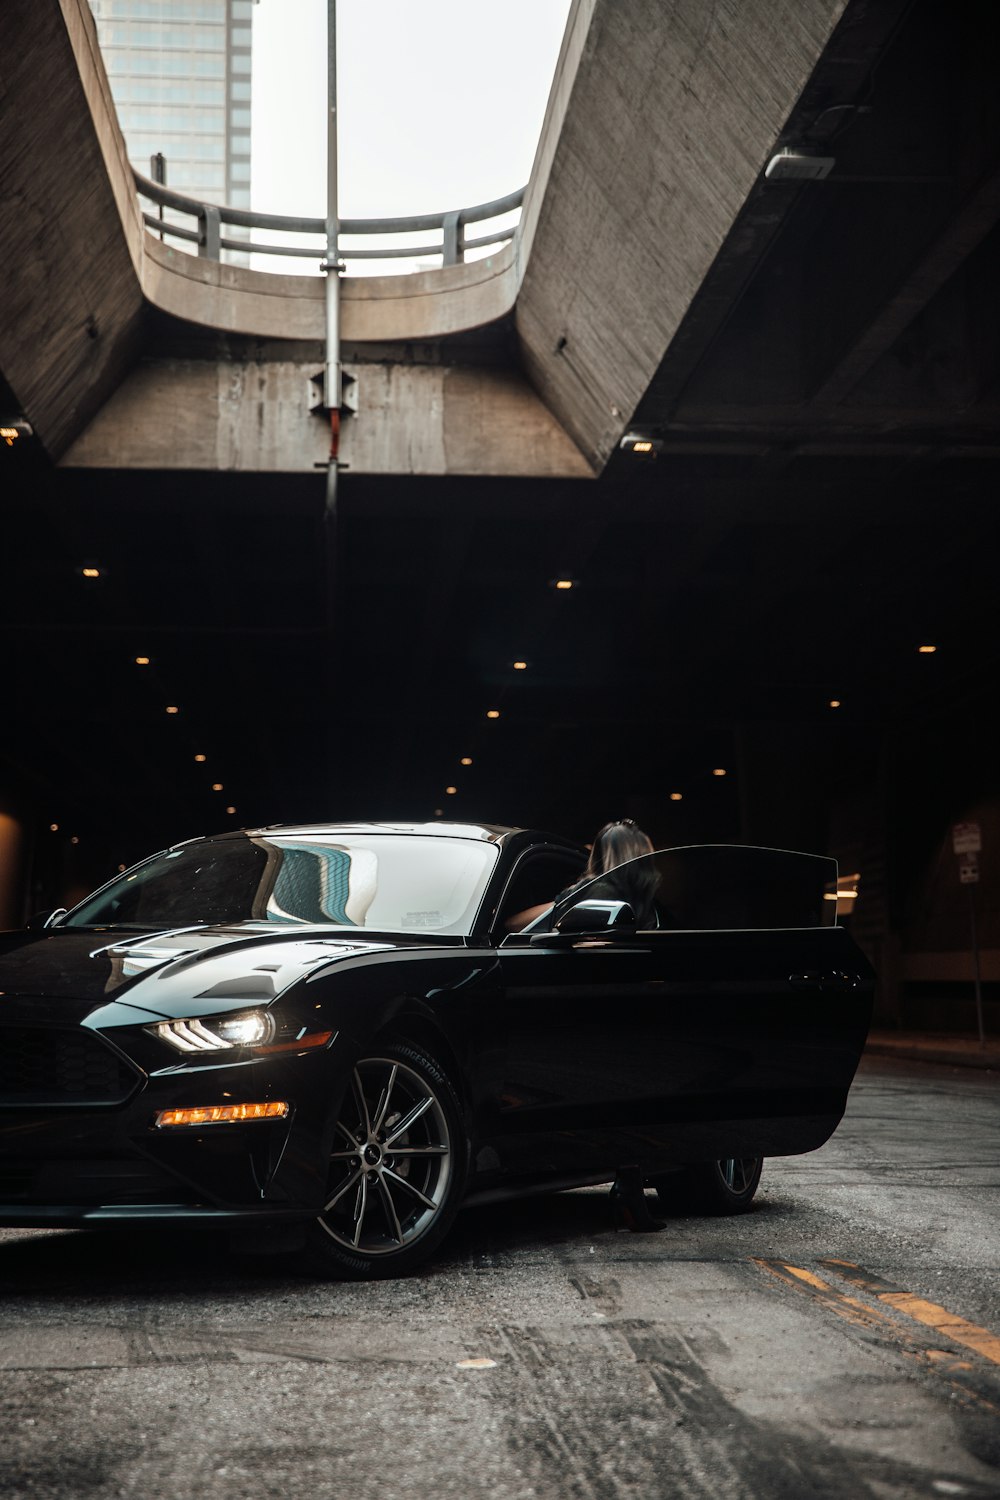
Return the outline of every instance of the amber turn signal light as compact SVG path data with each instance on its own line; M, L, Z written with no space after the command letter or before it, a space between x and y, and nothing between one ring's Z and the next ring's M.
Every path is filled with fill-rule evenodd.
M184 1126L200 1126L281 1118L286 1118L290 1112L290 1104L284 1101L258 1102L169 1109L158 1112L155 1123L157 1128Z

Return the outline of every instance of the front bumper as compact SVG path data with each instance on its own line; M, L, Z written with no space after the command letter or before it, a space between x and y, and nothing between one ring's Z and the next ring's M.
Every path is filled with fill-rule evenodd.
M228 1065L176 1066L137 1076L135 1090L121 1103L97 1106L38 1104L0 1107L0 1227L80 1227L165 1221L231 1225L312 1217L323 1202L335 1109L351 1075L337 1044L316 1054L251 1059ZM155 1123L160 1110L230 1103L286 1100L291 1107L288 1118L160 1129Z

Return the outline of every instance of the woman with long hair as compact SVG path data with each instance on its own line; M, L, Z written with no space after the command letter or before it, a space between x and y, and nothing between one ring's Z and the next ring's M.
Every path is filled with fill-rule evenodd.
M511 931L520 931L548 912L573 905L572 898L601 877L606 877L595 890L595 896L613 896L632 905L641 928L654 922L653 900L659 879L650 860L615 877L612 872L652 852L654 847L648 835L630 818L605 823L594 838L586 867L578 880L556 896L553 902L541 904L516 913L507 920L506 927Z

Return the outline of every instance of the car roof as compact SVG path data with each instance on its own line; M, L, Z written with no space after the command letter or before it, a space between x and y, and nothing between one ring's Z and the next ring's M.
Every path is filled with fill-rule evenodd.
M448 837L499 843L510 837L528 831L512 827L474 823L446 822L437 818L433 822L371 821L264 825L236 830L226 830L218 834L206 836L217 839L260 836L266 838L271 835L338 837L362 835L400 835L408 837ZM539 838L551 837L540 833ZM553 841L561 841L557 835Z
M303 824L276 824L225 830L180 841L170 847L176 849L208 840L215 842L258 837L264 839L280 836L337 840L360 836L374 837L389 836L465 839L471 841L492 843L500 849L522 850L535 844L581 852L584 848L577 840L542 830L502 825L436 820L428 822L382 821L332 822L314 822Z

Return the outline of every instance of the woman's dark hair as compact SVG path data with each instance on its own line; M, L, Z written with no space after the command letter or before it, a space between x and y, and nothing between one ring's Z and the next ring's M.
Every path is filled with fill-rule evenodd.
M655 902L660 877L652 859L643 859L655 850L652 841L630 818L604 825L595 838L584 877L595 882L591 892L596 896L611 897L627 902L633 909L639 929L656 925Z
M587 865L581 879L588 880L607 873L618 866L652 852L654 847L649 837L629 818L605 824L599 831L594 840Z

